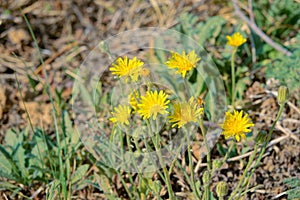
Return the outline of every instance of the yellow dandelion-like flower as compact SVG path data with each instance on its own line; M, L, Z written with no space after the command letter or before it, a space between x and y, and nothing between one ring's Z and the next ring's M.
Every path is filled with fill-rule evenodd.
M227 40L227 45L233 46L234 47L238 47L245 43L247 41L246 38L243 37L240 32L237 32L235 33L231 36L226 36L226 37L228 41Z
M176 68L178 69L176 73L179 73L183 76L181 77L185 77L187 72L188 72L194 68L195 68L198 61L200 61L201 58L198 57L194 50L186 54L183 50L182 55L181 55L175 52L172 52L172 55L165 64L170 68Z
M112 64L113 67L109 68L110 71L112 71L112 74L117 75L120 77L125 77L125 80L127 83L129 76L133 82L135 82L137 81L144 64L145 63L139 60L135 57L132 59L128 59L128 57L124 55L124 59L120 58L117 59L117 63Z
M168 121L171 123L175 123L171 126L174 127L175 127L177 124L179 129L180 128L186 124L190 122L197 122L198 118L203 114L203 108L197 108L197 104L194 98L195 97L191 97L188 102L179 103L175 103L174 106L174 112L171 116L167 117L171 120Z
M223 130L223 133L222 133L225 137L226 139L232 136L234 136L239 143L241 136L243 139L246 137L245 134L251 131L249 128L255 125L252 123L250 118L248 118L248 114L245 114L243 117L243 111L237 112L239 111L234 110L233 115L230 111L226 112L226 115L224 123L220 125Z
M114 108L114 111L116 112L112 112L113 117L108 120L112 121L114 123L119 123L123 125L125 125L123 124L129 125L129 121L130 115L131 110L129 106L123 105L125 106L120 105L119 106Z
M137 90L134 90L131 94L130 92L129 99L129 103L132 108L133 108L134 112L137 110L138 102L139 98L139 94Z
M160 114L168 114L168 111L165 110L168 108L169 99L167 101L168 95L163 92L162 90L158 93L159 92L155 90L154 92L150 91L147 91L145 96L141 96L140 104L138 104L138 112L143 118L144 119L148 119L153 116L153 120L156 120L157 115Z

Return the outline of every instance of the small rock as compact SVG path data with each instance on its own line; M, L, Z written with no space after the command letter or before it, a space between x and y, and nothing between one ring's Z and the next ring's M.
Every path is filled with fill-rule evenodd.
M8 36L8 37L12 43L16 44L20 44L22 41L26 41L30 40L30 38L27 32L23 29L13 29L9 31Z

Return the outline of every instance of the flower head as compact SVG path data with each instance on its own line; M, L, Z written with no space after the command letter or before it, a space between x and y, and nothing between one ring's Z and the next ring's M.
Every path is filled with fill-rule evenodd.
M112 74L117 75L120 77L125 77L125 80L127 83L129 76L133 82L135 82L137 81L144 64L145 63L139 60L135 57L132 59L128 59L127 55L126 57L125 55L124 59L120 58L117 59L117 64L112 64L113 67L109 68L110 71L112 71Z
M197 63L200 59L197 55L194 50L186 54L184 50L181 55L175 52L172 52L172 57L168 59L168 60L165 64L170 68L176 68L178 69L176 73L181 73L182 77L185 77L187 72L195 68Z
M157 89L153 92L151 91L147 91L145 96L141 96L140 104L138 104L138 108L139 108L138 112L144 119L148 119L153 116L153 120L155 120L158 114L166 114L169 112L165 110L168 108L169 99L167 101L168 95L163 92L162 90L158 93Z
M179 129L180 128L186 124L190 122L197 122L198 118L202 115L203 111L203 108L197 108L197 104L194 98L195 97L191 97L188 102L178 103L174 104L174 111L173 115L169 116L169 122L174 123L172 122L176 122L171 126L174 127L175 127L177 124Z
M130 92L129 99L129 103L130 105L133 109L135 112L137 109L139 97L139 94L137 90L134 90L131 94Z
M227 40L227 45L233 46L234 47L238 47L245 43L247 41L246 38L243 37L240 32L237 32L235 33L231 36L226 36L226 37L228 41Z
M248 118L248 114L245 114L243 117L243 111L237 112L239 111L234 110L233 114L228 111L226 114L225 120L223 124L220 124L221 128L223 129L223 133L222 133L225 137L226 139L232 136L234 136L238 142L240 141L240 137L245 138L245 133L247 133L251 131L249 128L255 125L252 123L250 118Z
M129 106L123 105L125 106L120 105L119 106L114 108L114 111L116 112L112 112L113 117L108 120L112 121L114 123L119 123L123 125L125 125L123 124L129 125L129 121L130 115L131 110Z

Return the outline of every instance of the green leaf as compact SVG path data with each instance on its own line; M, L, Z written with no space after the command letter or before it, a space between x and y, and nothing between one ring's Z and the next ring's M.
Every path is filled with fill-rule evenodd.
M0 177L10 179L8 180L13 180L17 182L19 182L21 181L17 178L19 177L15 177L10 173L5 172L7 171L2 171L0 168Z
M117 199L113 193L112 187L111 187L109 179L104 175L100 174L102 175L94 174L95 178L96 178L97 182L100 186L104 193L106 198L110 200L114 200Z
M14 160L16 160L16 163L22 174L23 179L28 177L28 172L25 165L25 152L24 148L20 145L19 145L16 150L15 154L13 156Z
M70 159L67 159L65 164L66 168L66 179L69 180L70 180L71 172L70 173L71 168L70 163ZM78 167L77 171L79 169Z
M34 79L28 74L27 73L27 77L29 81L29 83L32 89L36 92L36 88L35 88L38 82Z
M9 174L10 172L11 174L12 169L11 165L9 161L3 154L0 154L0 168L3 172L4 171Z
M93 184L94 183L89 180L84 179L84 180L80 182L75 185L72 185L75 187L72 187L72 190L73 192L81 190L87 187L88 187L88 186Z
M2 145L0 143L0 151L4 157L8 160L12 168L12 173L17 175L20 176L19 171L17 167L17 166L14 161L10 155Z
M18 140L15 130L11 129L10 129L6 132L5 137L5 141L6 145L11 146L13 148L15 148L17 146L18 142Z
M79 181L84 177L86 173L89 168L89 166L90 165L86 164L84 165L83 165L78 168L77 169L75 172L73 178L72 176L71 184L73 184Z
M0 183L0 188L2 188L10 190L14 190L19 188L19 187L8 182L2 181Z
M222 28L222 27L226 22L223 18L219 16L215 16L210 18L206 21L204 26L202 27L200 32L198 36L199 40L198 41L200 45L204 45L204 44L207 40L212 38L212 36L217 37L220 32Z
M31 152L32 157L33 158L29 159L29 166L31 166L35 165L41 167L45 166L44 165L44 160L48 151L47 146L43 140L37 140L37 142L35 146L33 148Z
M60 182L60 181L56 179L51 183L51 186L49 190L49 192L46 192L47 198L45 199L50 200L57 199L55 198L57 193L57 191L56 193L58 186L59 188Z
M63 128L65 135L70 136L72 135L73 130L72 121L71 121L69 116L67 112L65 110L63 113Z

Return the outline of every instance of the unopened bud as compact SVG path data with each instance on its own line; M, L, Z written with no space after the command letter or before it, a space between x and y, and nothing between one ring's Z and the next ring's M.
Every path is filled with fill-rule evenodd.
M285 86L280 86L278 90L278 101L279 105L281 105L285 103L289 95L289 92L287 87Z
M150 74L150 70L146 68L143 68L142 70L141 68L140 75L144 77L148 77Z
M212 170L214 171L219 169L222 165L222 161L220 160L213 160L212 166Z
M265 142L267 138L267 134L266 131L260 131L257 135L255 139L255 142L259 144L261 144Z
M210 180L210 175L208 171L205 171L202 178L204 184L208 184Z
M220 182L217 184L216 191L216 192L219 198L221 197L225 197L227 195L228 191L228 184L225 182Z

